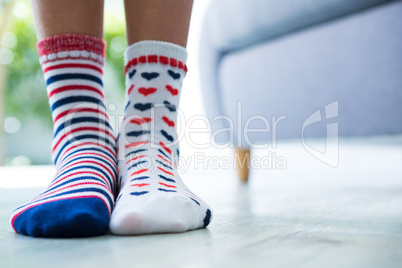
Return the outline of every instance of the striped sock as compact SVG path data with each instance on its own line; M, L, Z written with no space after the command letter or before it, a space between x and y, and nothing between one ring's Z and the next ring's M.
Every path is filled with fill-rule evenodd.
M107 230L110 216L114 203L113 193L115 184L116 168L115 138L107 116L103 92L103 72L104 50L105 46L102 40L94 37L80 34L64 34L45 38L37 44L48 93L54 124L54 134L52 156L57 169L56 176L45 191L29 202L17 208L10 217L11 224L16 232L36 237L86 237L104 234Z
M120 191L116 201L116 206L111 218L110 227L112 233L123 235L169 232L179 232L206 227L210 222L212 215L209 206L186 187L178 174L176 166L179 152L176 129L177 109L179 102L182 82L187 70L185 63L188 54L184 48L174 44L156 41L142 41L128 47L125 54L126 68L127 103L125 113L125 118L121 126L118 141L118 159Z

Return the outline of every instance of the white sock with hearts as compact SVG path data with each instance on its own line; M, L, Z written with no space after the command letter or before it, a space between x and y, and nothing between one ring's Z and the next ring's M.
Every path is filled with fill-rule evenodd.
M210 207L186 187L179 176L176 167L179 151L176 129L177 109L179 102L182 82L187 70L186 63L187 53L184 47L170 43L157 41L140 41L128 47L125 53L125 65L127 96L127 102L118 140L118 161L120 193L117 197L115 208L111 216L110 229L114 234L125 235L152 233L179 232L205 227L210 223L212 216Z

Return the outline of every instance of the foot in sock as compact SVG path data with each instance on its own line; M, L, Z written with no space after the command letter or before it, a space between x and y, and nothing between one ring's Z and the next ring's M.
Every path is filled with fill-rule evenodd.
M15 231L22 234L38 237L86 237L104 234L107 230L111 213L114 203L113 193L116 177L116 163L115 138L106 113L103 91L103 84L102 80L104 52L104 42L100 39L90 36L78 34L65 34L46 38L37 44L48 93L54 124L54 135L52 156L57 169L56 176L45 191L31 201L17 208L13 213L10 220Z
M185 63L187 55L186 51L183 47L169 43L157 41L141 41L128 47L125 54L126 68L127 104L118 139L118 163L120 192L116 200L116 205L111 217L110 228L113 234L126 235L152 233L179 232L206 227L212 219L211 210L208 205L186 187L182 181L176 169L179 152L176 129L177 110L182 82L187 70Z

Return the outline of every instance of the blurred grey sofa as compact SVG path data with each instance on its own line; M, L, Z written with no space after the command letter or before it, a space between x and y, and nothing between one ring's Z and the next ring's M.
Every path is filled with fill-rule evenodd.
M250 143L262 143L285 139L298 139L302 137L324 137L332 130L332 135L348 136L402 133L402 1L367 0L212 0L206 14L201 35L200 54L201 83L206 111L212 127L214 141L218 143L231 143L234 147L245 148L250 147ZM246 138L243 131L246 124L249 129L267 129L260 133L249 133ZM222 130L234 128L232 133ZM335 123L338 129L331 128Z

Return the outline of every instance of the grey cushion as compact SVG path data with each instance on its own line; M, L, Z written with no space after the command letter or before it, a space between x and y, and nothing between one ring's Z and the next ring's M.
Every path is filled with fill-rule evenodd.
M331 20L380 4L392 1L390 0L212 0L211 4L207 13L206 22L210 39L216 48L220 50L226 50L237 49L298 30L327 21Z

